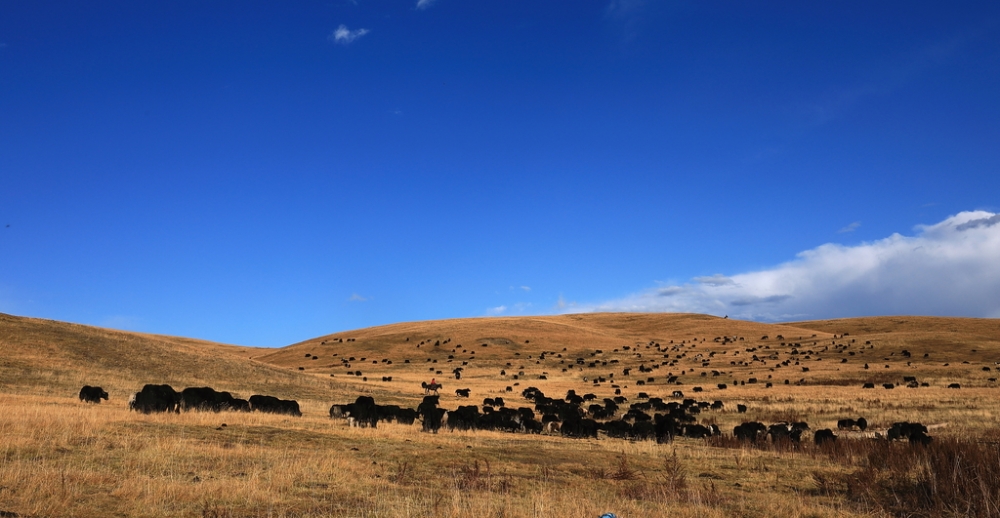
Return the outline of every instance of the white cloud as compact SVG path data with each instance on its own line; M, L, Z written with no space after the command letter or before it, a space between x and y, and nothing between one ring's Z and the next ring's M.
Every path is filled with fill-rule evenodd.
M416 6L417 9L422 10L430 7L430 6L436 2L436 0L418 0Z
M914 237L895 234L883 239L852 246L827 244L799 253L795 259L768 269L728 276L698 277L687 283L650 289L616 300L574 307L571 311L656 311L708 313L746 319L770 321L798 319L901 314L1000 317L1000 214L983 211L970 211L951 216L936 224L916 226ZM557 310L570 311L567 307L557 305Z
M855 221L837 231L839 233L849 233L854 231L861 226L861 221Z
M328 36L328 40L342 44L348 44L365 35L370 32L368 29L349 30L346 25L342 24Z
M352 294L348 300L354 302L366 302L372 299L370 298L372 297L365 297L356 293L352 293Z
M506 312L507 308L504 304L499 306L487 309L487 314L492 315L498 315L502 314Z

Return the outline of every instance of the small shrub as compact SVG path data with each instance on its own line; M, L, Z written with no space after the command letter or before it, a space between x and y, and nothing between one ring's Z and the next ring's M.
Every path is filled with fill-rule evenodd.
M632 468L626 456L623 452L618 458L618 464L616 470L610 473L607 477L613 480L636 480L639 476L639 472Z

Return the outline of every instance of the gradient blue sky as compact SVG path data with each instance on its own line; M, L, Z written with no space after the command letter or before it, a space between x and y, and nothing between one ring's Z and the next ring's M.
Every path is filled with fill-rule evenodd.
M409 320L601 310L692 310L765 320L912 313L1000 317L1000 67L1000 2L732 2L605 0L564 2L465 0L238 2L60 2L19 0L0 2L0 312L251 345L278 346L334 331ZM914 250L940 251L914 260Z

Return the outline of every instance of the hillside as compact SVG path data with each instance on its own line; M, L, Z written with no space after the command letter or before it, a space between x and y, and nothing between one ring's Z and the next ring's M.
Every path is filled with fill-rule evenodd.
M636 384L667 391L665 385L693 384L714 386L717 382L736 384L754 378L801 385L834 385L901 382L904 371L943 383L951 379L972 377L976 384L991 385L982 369L1000 360L1000 320L923 317L882 317L774 324L733 320L697 314L644 314L608 313L536 317L480 318L404 323L367 328L318 337L255 357L259 361L307 373L331 377L388 398L411 392L413 386L435 377L488 392L499 392L523 382L559 390L574 388L596 376L618 387L635 391ZM624 369L649 370L649 375L624 374ZM453 378L455 368L461 368L461 382ZM401 381L410 385L400 390Z
M818 331L792 325L772 324L734 320L699 314L633 313L591 313L556 316L471 318L393 324L330 334L301 342L255 358L274 364L290 367L304 366L308 370L318 367L302 361L306 353L316 354L320 352L362 354L400 357L435 350L434 342L449 342L436 346L438 351L444 345L447 350L460 346L474 349L478 358L497 359L520 353L555 351L577 354L599 349L611 349L642 344L652 341L663 343L709 339L720 336L741 336L756 339L764 335L796 337L810 336ZM831 334L824 331L820 335L825 337Z
M361 391L399 400L411 400L419 396L412 386L434 377L453 380L452 368L463 367L462 383L492 392L525 380L561 390L595 374L613 376L608 362L620 369L648 364L659 370L650 353L665 357L667 347L685 343L693 358L672 358L673 367L663 365L683 383L714 382L699 379L698 366L718 370L731 382L756 376L764 365L754 366L752 349L822 348L839 344L838 361L855 341L850 361L812 363L806 374L766 369L789 379L821 384L893 381L900 369L919 370L922 375L940 378L975 375L975 370L1000 360L1000 320L932 317L876 317L768 324L693 314L598 313L554 316L454 319L393 324L330 334L278 349L251 348L178 337L145 334L0 314L0 389L9 392L71 393L83 384L101 383L122 398L145 383L166 383L182 386L208 385L241 394L264 390L281 395L332 398L348 397ZM566 367L578 358L597 361L596 369L580 366ZM923 360L919 365L907 365L900 353L904 350ZM733 357L724 362L695 359L714 353ZM864 371L861 365L877 361L888 366L879 371ZM664 383L662 369L653 385ZM856 345L872 342L870 351ZM789 349L780 353L791 359ZM392 375L393 383L381 382Z
M83 384L101 385L119 402L146 383L164 383L180 386L210 385L243 394L250 388L274 384L280 390L292 393L301 393L300 385L309 385L308 380L278 368L250 360L251 355L260 354L258 349L216 343L196 339L128 332L49 320L0 314L0 391L8 393L26 393L46 395L74 395Z

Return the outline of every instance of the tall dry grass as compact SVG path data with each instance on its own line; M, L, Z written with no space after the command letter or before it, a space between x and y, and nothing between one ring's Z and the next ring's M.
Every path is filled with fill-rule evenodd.
M483 432L422 434L417 427L386 424L374 430L350 429L340 422L314 417L296 418L255 414L199 413L140 415L109 405L89 405L62 398L0 395L0 437L0 510L27 516L456 516L590 516L612 511L621 516L737 516L807 514L832 517L840 513L805 496L760 502L743 493L744 488L766 488L775 470L785 471L786 460L763 458L734 465L729 457L696 441L680 441L672 446L609 440L572 441L560 438Z
M896 444L879 441L854 441L831 445L828 450L831 458L847 466L857 467L838 481L842 494L863 509L888 513L894 516L933 517L985 517L1000 516L1000 446L995 442L984 442L965 437L942 437L926 445L902 443Z

